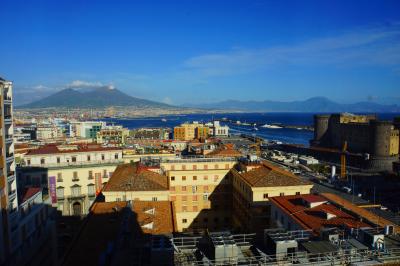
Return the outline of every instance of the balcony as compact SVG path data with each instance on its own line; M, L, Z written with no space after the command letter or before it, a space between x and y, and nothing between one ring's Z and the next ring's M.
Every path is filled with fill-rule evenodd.
M5 135L5 142L8 144L12 143L13 139L13 136L11 135Z
M9 163L13 161L14 159L14 153L7 153L6 156L6 162Z
M9 194L9 200L11 201L15 199L16 197L16 189L11 189L13 190L10 190L8 194Z
M9 171L7 174L7 179L9 183L10 181L10 183L15 180L15 172L13 171Z
M42 165L38 164L39 165L29 165L30 167L35 166L37 166L49 168L71 167L84 167L94 165L105 165L110 164L115 165L123 163L123 160L119 160L115 159L116 160L104 160L90 161L74 162L70 162L50 163L46 163Z
M3 97L4 103L9 104L11 104L12 100L12 97L7 95L8 94L4 94Z
M74 182L78 182L79 180L79 178L73 178L72 181Z

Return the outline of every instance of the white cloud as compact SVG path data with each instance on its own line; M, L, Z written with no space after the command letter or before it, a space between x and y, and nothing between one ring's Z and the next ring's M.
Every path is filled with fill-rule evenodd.
M75 80L70 83L66 85L65 84L65 88L79 89L91 88L95 88L106 87L109 89L115 89L115 86L112 84L105 84L101 82L92 82L79 80Z
M218 76L249 72L262 68L283 65L322 65L333 64L346 66L365 65L389 66L394 67L400 65L400 25L395 23L390 25L357 29L334 36L315 39L292 45L266 47L261 49L234 49L226 52L200 55L190 58L184 62L184 71L193 72L207 76Z

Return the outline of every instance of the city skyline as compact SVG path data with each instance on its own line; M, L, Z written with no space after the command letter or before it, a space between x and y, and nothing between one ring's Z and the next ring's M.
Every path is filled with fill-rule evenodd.
M16 1L2 1L4 16L0 28L8 41L0 42L0 54L3 62L0 66L0 72L3 77L14 82L15 101L25 101L48 95L64 88L87 88L103 86L113 86L130 95L175 105L224 101L228 99L243 100L272 100L285 101L302 100L316 96L325 96L333 100L344 102L373 101L392 104L400 102L399 88L400 80L400 16L397 12L400 3L393 1L353 2L349 4L344 2L295 2L275 3L259 1L251 2L201 2L196 3L176 2L129 3L121 1L110 3L89 1L84 3L61 1L54 3L47 1L27 3Z

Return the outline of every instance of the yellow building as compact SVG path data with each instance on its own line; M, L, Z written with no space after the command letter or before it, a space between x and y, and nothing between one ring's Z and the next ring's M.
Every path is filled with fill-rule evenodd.
M202 124L197 123L193 123L189 124L190 123L184 123L179 126L175 127L174 128L174 139L177 140L182 140L187 141L195 139L206 138L209 136L209 127L205 126Z
M160 164L161 170L168 178L169 182L170 200L174 202L176 221L178 231L195 230L205 228L212 230L216 230L230 227L231 221L231 213L232 195L230 183L226 176L229 171L236 163L235 158L195 158L191 159L186 159L166 160Z
M301 180L285 170L265 164L256 163L238 164L235 158L193 158L163 159L158 166L146 166L141 163L130 163L118 167L103 190L106 202L131 201L172 201L176 232L205 230L215 231L234 228L243 231L255 231L270 227L270 205L267 198L275 196L286 195L309 194L313 184Z
M241 231L250 232L257 232L270 226L270 208L269 198L277 196L292 195L309 194L313 185L310 183L301 179L289 172L267 163L241 163L231 170L229 174L229 178L233 185L233 228Z

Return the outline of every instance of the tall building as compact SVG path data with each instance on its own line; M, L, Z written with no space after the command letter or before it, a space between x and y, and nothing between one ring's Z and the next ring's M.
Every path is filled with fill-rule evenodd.
M320 115L314 116L314 138L310 144L315 147L321 147L334 149L340 151L346 141L348 151L355 154L363 154L365 158L365 165L362 167L378 170L392 170L392 166L393 162L398 160L399 152L399 127L396 121L381 121L374 115L356 115L355 114L342 114Z
M0 265L56 265L55 232L55 224L52 218L52 209L43 200L41 188L27 189L18 199L15 169L13 134L12 105L12 83L4 80L0 78L1 110L1 140L0 145L1 149L0 160L1 175L0 176L0 207L1 211L0 216Z
M6 259L11 252L11 240L16 233L18 223L17 216L18 212L17 191L17 187L15 175L15 168L13 150L14 150L13 141L12 109L12 83L0 78L1 108L0 117L1 135L0 148L1 146L0 166L1 170L0 183L0 193L1 201L0 205L1 209L0 220L1 227L0 234L0 263Z

